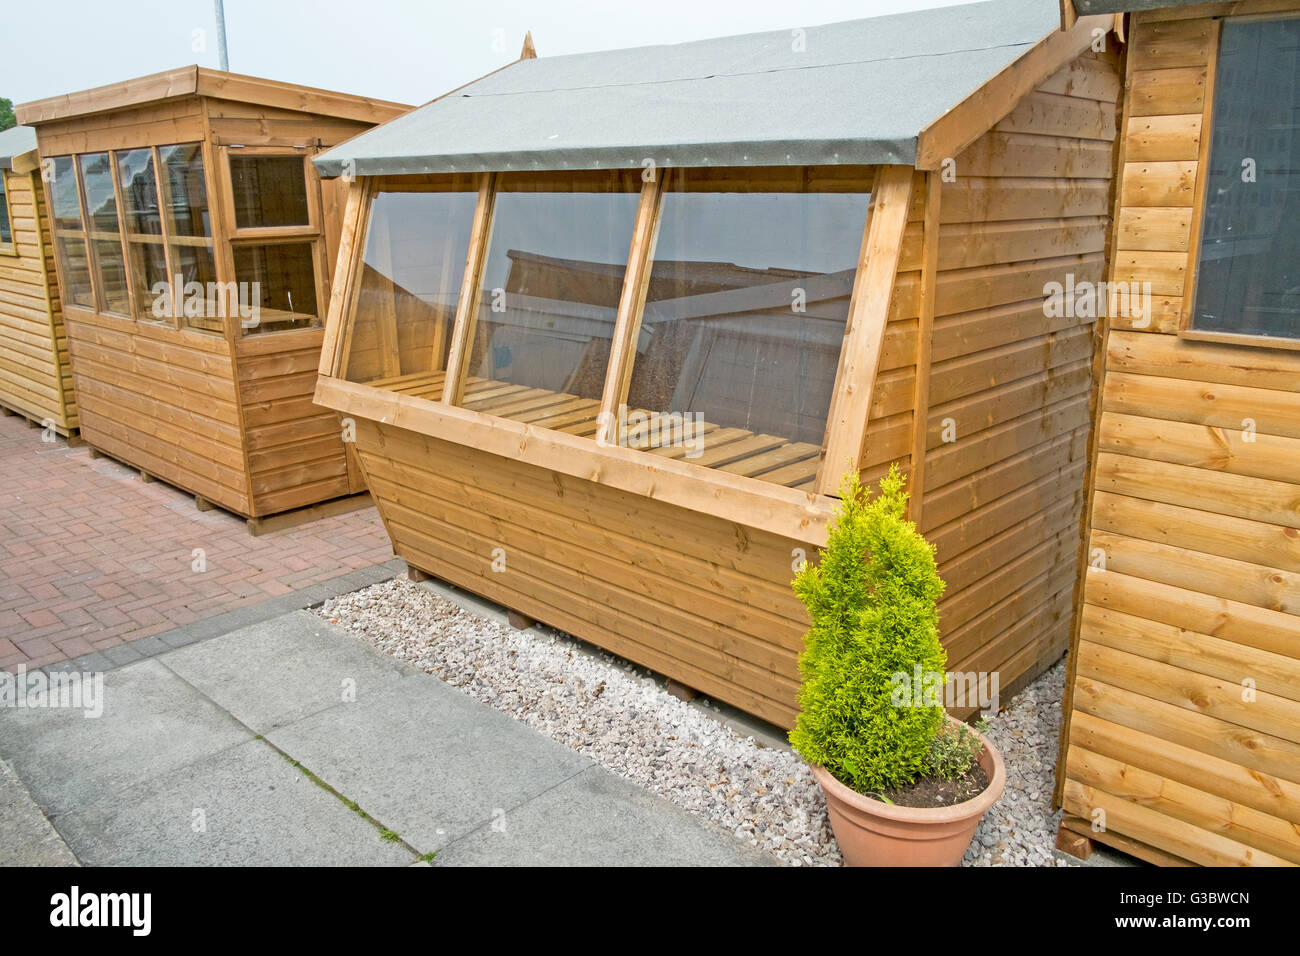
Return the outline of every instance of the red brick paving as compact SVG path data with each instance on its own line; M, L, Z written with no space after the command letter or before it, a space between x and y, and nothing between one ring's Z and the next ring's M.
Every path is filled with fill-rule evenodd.
M391 559L393 550L373 507L252 538L243 520L220 510L198 512L191 496L160 482L143 483L136 472L108 459L90 460L88 448L69 449L63 440L48 444L20 417L0 418L0 668L35 667L108 648L293 591ZM202 574L190 569L196 547L205 551L206 569Z

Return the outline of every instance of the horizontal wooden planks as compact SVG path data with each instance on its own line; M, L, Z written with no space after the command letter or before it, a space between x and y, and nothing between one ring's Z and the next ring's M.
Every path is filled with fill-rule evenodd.
M238 390L254 516L261 516L310 505L348 494L351 489L340 415L312 403L319 361L321 332L315 330L273 334L278 349L251 354L237 353Z
M67 353L52 259L47 257L49 224L35 173L20 174L0 169L4 179L6 203L14 240L11 252L0 252L0 404L41 422L50 422L65 435L78 426L67 375Z
M1130 54L1131 114L1126 122L1114 275L1119 281L1150 282L1156 299L1151 324L1115 320L1107 337L1088 539L1089 566L1067 699L1063 799L1067 811L1085 818L1104 811L1108 829L1098 839L1141 844L1196 864L1275 865L1300 863L1300 521L1300 354L1185 340L1174 334L1190 297L1199 196L1217 27L1207 16L1136 15Z
M1096 282L1104 277L1120 78L1114 57L1087 54L1026 98L997 128L970 147L969 176L965 155L955 157L956 181L943 185L929 399L925 441L927 452L922 530L937 547L940 571L948 585L939 616L950 667L999 673L1004 690L1030 680L1064 652L1069 633L1087 440L1096 314L1085 309L1052 311L1046 304L1052 284ZM1016 155L994 164L990 158L1014 144Z
M212 348L225 340L172 329L151 328L147 334L137 331L141 323L101 318L83 319L81 313L67 319L72 368L80 403L83 435L89 443L168 482L209 499L237 513L248 514L248 489L231 360Z
M806 624L802 607L788 590L797 543L577 479L560 479L541 469L371 422L358 421L358 447L376 501L402 555L416 565L663 672L701 690L782 723L791 723L797 678L796 659ZM500 547L504 571L493 571L494 549Z

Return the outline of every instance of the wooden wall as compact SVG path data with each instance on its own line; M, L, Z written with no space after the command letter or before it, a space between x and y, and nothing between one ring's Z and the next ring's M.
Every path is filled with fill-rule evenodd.
M281 333L292 338L293 349L285 348L288 339L268 343L275 348L255 351L255 346L267 344L253 339L237 354L238 384L253 498L252 515L263 516L364 490L357 476L351 472L345 455L339 414L312 403L323 332L315 331Z
M357 445L369 487L399 555L415 567L567 631L778 724L793 725L798 678L796 661L807 625L807 613L790 588L796 549L807 545L716 518L387 425L358 419Z
M42 157L116 149L125 149L203 141L205 133L201 102L198 97L186 97L164 102L75 117L38 129L38 142Z
M1090 415L1094 319L1091 314L1050 317L1044 307L1046 283L1103 279L1120 80L1117 55L1087 53L1026 97L1004 120L955 158L941 192L921 529L937 547L941 575L948 584L939 618L951 670L997 672L1003 699L1061 657L1068 643Z
M15 241L15 255L0 253L0 404L23 414L36 421L53 421L58 432L66 436L79 427L74 399L47 212L37 172L17 173L4 169L5 192Z
M1116 317L1107 336L1087 529L1090 558L1069 674L1057 797L1067 811L1066 827L1157 862L1187 861L1209 865L1300 863L1300 351L1191 342L1176 335L1183 297L1192 291L1190 270L1212 80L1215 22L1178 10L1136 17L1131 29L1114 275L1119 280L1153 282L1156 320L1144 331ZM1104 812L1104 832L1091 830L1096 811ZM1243 429L1247 418L1255 419L1255 435Z
M243 515L249 514L248 487L233 366L226 339L77 311L67 316L68 334L83 436L94 447L145 472Z

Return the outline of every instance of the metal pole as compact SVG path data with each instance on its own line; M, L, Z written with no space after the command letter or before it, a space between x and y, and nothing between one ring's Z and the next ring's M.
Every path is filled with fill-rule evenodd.
M214 0L219 62L220 70L229 72L229 68L223 0Z

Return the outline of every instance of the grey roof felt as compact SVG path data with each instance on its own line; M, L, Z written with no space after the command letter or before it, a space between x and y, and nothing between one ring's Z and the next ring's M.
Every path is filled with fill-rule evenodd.
M23 126L16 126L0 132L0 168L8 169L12 167L12 159L37 148L37 142L35 130L31 127Z
M918 134L1060 26L1056 0L993 0L985 2L805 28L801 36L786 30L669 45L523 60L354 138L316 158L317 169L329 177L348 172L358 175L533 169L636 168L649 159L662 166L914 163Z

